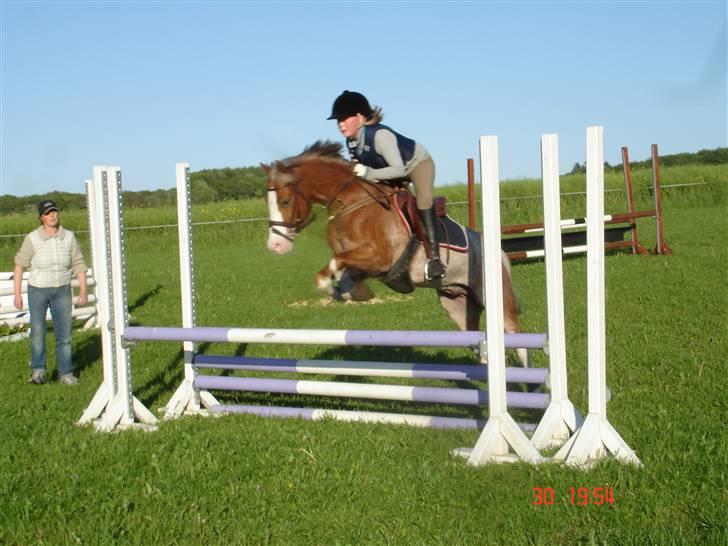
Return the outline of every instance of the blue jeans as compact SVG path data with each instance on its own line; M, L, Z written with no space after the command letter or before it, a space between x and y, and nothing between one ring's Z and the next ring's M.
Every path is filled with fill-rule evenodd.
M56 363L59 376L73 372L71 353L72 325L72 291L70 285L58 287L40 288L29 285L27 293L30 319L31 370L45 371L46 365L45 339L46 335L46 312L50 308L56 343Z

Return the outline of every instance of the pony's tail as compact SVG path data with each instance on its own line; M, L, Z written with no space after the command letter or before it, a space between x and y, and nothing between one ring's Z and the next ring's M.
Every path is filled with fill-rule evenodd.
M505 252L501 252L501 258L502 264L506 271L509 276L511 276L511 262L509 258ZM511 282L511 290L514 296L516 304L518 314L521 315L523 310L522 305L522 301Z

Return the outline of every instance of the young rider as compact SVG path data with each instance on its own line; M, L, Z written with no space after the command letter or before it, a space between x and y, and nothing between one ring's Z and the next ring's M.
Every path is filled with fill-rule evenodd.
M415 188L417 206L419 215L424 225L428 244L432 251L433 258L426 263L425 274L427 280L439 279L445 276L445 265L440 261L436 230L437 224L432 195L434 183L435 167L433 160L422 145L382 124L383 114L380 107L372 108L365 96L357 92L345 90L333 103L332 112L328 119L335 119L342 134L347 140L347 145L352 158L356 163L354 167L355 174L373 182L394 181L405 179L411 180Z

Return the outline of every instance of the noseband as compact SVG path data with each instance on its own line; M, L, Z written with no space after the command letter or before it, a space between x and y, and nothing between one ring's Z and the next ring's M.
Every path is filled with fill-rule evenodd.
M285 184L280 187L268 187L267 192L276 192L291 187L295 195L293 204L294 218L294 222L289 222L269 220L269 225L271 232L282 237L292 243L296 235L314 219L310 213L312 209L312 202L302 193L298 187L298 181ZM304 200L309 206L309 213L308 218L301 218L299 207L298 197ZM277 227L283 227L293 231L292 236L277 229Z

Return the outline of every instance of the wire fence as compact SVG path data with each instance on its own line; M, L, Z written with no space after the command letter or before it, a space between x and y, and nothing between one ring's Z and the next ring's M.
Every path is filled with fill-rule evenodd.
M227 220L192 222L192 226L214 225L221 224L232 224L250 222L268 221L268 217L256 217L254 218L246 218ZM175 223L173 224L164 224L143 226L129 227L125 228L126 231L134 231L152 229L163 229L176 228L179 226ZM541 199L542 195L527 195L525 196L502 197L500 201L513 201L537 199ZM708 185L711 183L701 182L697 183L688 183L665 185L661 185L661 189ZM25 237L28 234L7 234L5 235L0 235L0 239ZM461 201L449 201L447 205L452 206L467 205L470 201L465 200ZM584 195L587 193L580 191L578 192L567 192L560 194L563 196L569 196ZM605 189L605 193L614 192L624 192L624 189ZM74 230L75 233L88 233L90 230ZM476 203L481 202L476 197Z

